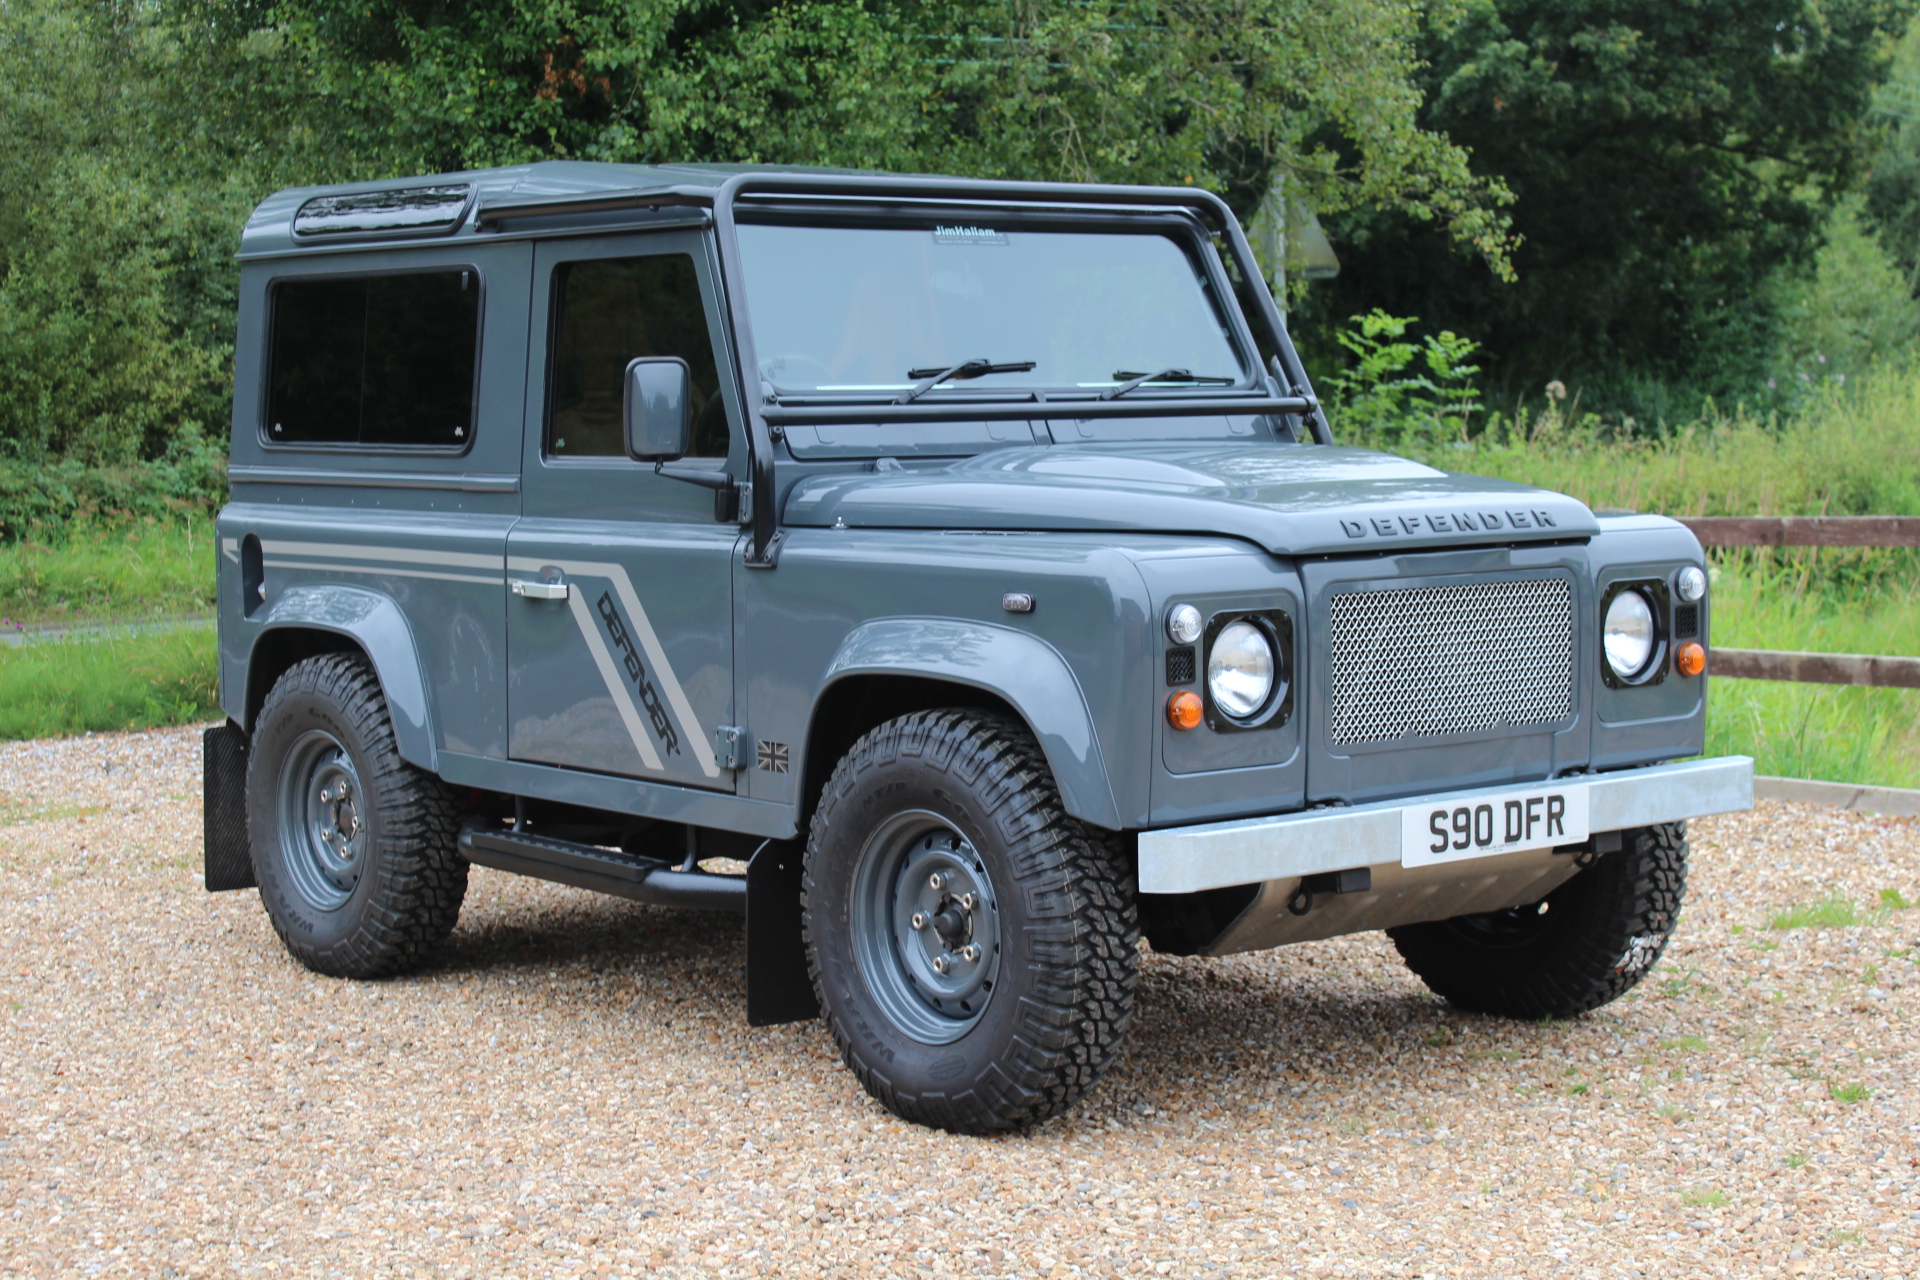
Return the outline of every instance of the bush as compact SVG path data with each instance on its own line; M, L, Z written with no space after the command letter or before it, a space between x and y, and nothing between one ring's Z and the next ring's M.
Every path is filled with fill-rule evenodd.
M1480 368L1467 363L1479 345L1448 330L1414 342L1405 335L1416 319L1395 317L1379 309L1350 318L1359 328L1335 331L1334 338L1352 357L1353 363L1330 378L1326 394L1344 440L1396 451L1434 447L1466 440L1471 416L1480 409L1475 380Z
M168 521L209 516L225 503L227 493L225 448L190 432L158 461L110 466L89 466L72 459L41 463L0 460L0 545L15 543L29 536L45 541L62 541L75 525L112 525L147 519Z

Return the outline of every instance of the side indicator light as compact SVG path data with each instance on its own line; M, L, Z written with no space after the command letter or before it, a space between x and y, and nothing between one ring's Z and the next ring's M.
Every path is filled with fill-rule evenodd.
M1189 730L1199 726L1203 717L1203 704L1198 694L1190 690L1175 693L1169 697L1167 705L1167 716L1170 724L1177 730Z
M1678 674L1687 677L1697 676L1703 673L1706 667L1706 653L1704 647L1698 642L1687 642L1678 647L1675 657L1675 668Z

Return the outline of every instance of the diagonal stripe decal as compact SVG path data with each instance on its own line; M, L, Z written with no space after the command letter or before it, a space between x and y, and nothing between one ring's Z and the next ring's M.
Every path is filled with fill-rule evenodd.
M664 771L663 763L644 726L639 711L613 658L589 613L588 607L580 590L569 591L568 604L607 687L612 694L622 720L646 767L655 771Z
M673 713L705 776L716 779L720 772L709 738L702 730L690 702L672 668L624 567L616 563L566 561L542 558L512 557L507 561L510 572L536 572L551 565L568 575L610 579L633 624L634 630L649 663L658 678ZM575 615L584 634L589 635L590 643L600 643L599 632L577 591L568 597L576 606ZM603 677L624 696L626 689L608 655L609 666L602 668Z

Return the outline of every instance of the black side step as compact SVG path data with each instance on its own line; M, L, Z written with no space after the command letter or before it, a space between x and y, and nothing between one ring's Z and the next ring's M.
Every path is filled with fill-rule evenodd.
M525 832L470 827L461 831L458 850L471 863L662 906L746 913L747 877L676 871L661 861Z

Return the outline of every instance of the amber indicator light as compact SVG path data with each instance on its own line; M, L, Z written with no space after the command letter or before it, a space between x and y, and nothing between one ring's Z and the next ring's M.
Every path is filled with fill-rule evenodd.
M1706 667L1706 654L1703 646L1697 642L1687 642L1678 647L1675 656L1675 669L1681 675L1687 677L1697 676L1703 673Z
M1203 718L1203 704L1198 694L1190 690L1175 693L1168 698L1167 713L1169 722L1175 729L1188 730L1197 727Z

